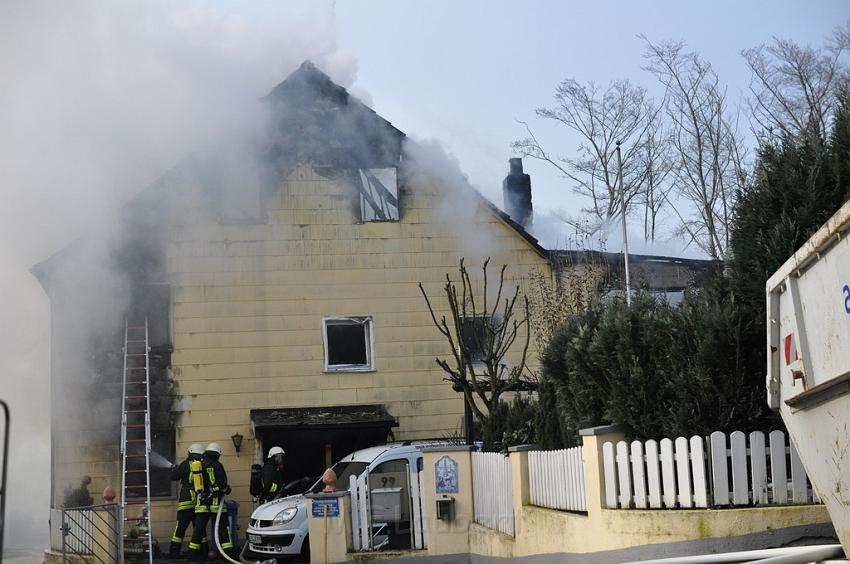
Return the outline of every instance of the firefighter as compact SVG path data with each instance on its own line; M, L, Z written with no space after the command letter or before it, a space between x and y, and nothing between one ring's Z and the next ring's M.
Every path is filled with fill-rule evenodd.
M178 465L172 467L170 479L178 482L180 487L177 506L177 518L170 545L169 556L178 557L181 551L183 538L190 523L194 523L196 500L196 494L192 485L190 462L194 460L201 460L204 451L202 445L194 442L189 448L187 458Z
M195 509L195 519L193 527L193 533L189 546L189 555L192 560L202 560L205 555L203 551L203 543L208 523L215 518L220 506L222 514L219 526L219 540L222 548L229 556L232 552L233 545L228 525L227 508L222 497L230 493L231 489L228 484L227 475L223 465L218 461L223 450L218 443L213 442L208 445L203 455L202 466L202 485L198 493ZM217 548L212 539L210 545Z
M257 498L258 503L262 504L272 500L284 494L284 486L283 463L285 452L280 446L270 448L266 462L260 470L259 464L252 467L251 487L250 490L251 495Z

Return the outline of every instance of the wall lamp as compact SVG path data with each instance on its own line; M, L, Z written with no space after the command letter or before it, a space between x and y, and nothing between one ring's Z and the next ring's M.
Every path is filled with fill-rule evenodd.
M243 439L243 436L237 432L231 436L231 439L235 449L237 457L239 455Z

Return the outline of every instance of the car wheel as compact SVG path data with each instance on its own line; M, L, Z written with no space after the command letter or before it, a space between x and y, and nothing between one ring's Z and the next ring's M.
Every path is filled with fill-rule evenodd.
M310 551L309 534L303 538L300 552L294 561L303 564L310 564Z

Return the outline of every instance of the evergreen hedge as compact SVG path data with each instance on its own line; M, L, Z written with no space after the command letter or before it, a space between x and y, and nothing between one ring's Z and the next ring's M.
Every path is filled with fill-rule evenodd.
M660 302L646 292L639 292L629 308L621 299L596 300L586 311L569 319L553 336L543 354L537 433L541 442L551 449L576 444L578 429L605 423L621 423L630 436L640 438L701 434L713 431L768 429L782 425L778 417L767 409L765 397L765 285L767 278L829 218L850 196L850 104L846 95L841 100L828 141L810 134L761 147L750 183L736 197L726 269L702 289L688 291L679 307Z

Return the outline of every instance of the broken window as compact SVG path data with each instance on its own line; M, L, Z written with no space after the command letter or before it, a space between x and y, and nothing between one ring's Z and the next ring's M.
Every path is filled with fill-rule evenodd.
M399 221L399 214L397 173L395 168L384 168L382 169L359 169L357 181L360 197L361 221L365 222L382 221Z
M487 356L488 323L490 318L486 316L469 316L463 318L462 333L461 338L464 349L469 356L473 364L483 364Z
M175 429L151 429L150 473L150 491L151 497L171 497L175 494L174 485L170 478L170 468L172 461L175 461ZM128 472L129 497L143 497L145 489L141 487L144 483L144 470L145 459L141 457L128 458L127 465ZM134 451L129 454L140 454ZM142 448L139 444L135 446Z
M369 370L373 369L372 338L372 319L368 317L349 317L345 318L324 318L325 353L325 371Z

